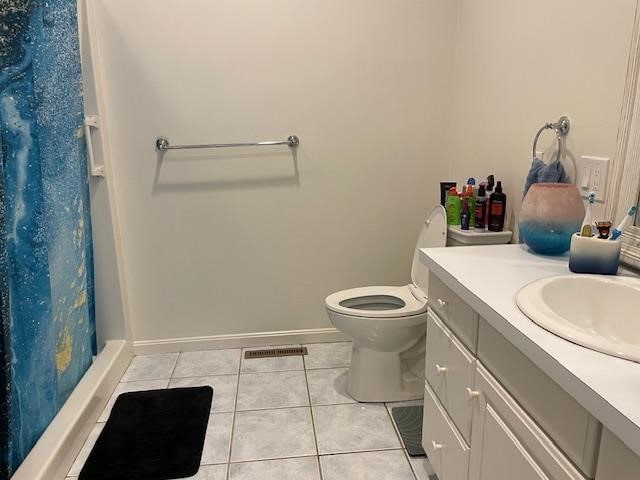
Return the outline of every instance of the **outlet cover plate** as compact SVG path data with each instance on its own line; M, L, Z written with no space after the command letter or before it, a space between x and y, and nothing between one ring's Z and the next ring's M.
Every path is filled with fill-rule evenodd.
M577 179L576 184L583 198L587 198L589 193L593 190L596 194L596 202L604 203L606 192L609 158L583 155L577 159Z

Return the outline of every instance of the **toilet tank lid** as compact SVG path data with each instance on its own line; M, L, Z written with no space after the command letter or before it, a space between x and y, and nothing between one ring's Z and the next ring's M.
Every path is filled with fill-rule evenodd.
M447 242L447 229L446 212L443 206L437 204L425 219L419 234L414 253L411 271L411 277L413 284L417 286L426 296L428 284L428 270L426 266L420 262L419 253L420 248L437 247L445 247Z

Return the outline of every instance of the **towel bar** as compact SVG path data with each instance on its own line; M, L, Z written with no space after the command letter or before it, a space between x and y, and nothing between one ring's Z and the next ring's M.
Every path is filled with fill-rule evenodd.
M290 135L285 141L267 141L259 142L237 143L215 144L203 144L177 145L173 146L166 137L160 137L155 141L156 150L163 153L169 150L188 149L218 148L241 147L260 146L283 145L287 145L291 148L297 147L300 143L299 138L295 135Z

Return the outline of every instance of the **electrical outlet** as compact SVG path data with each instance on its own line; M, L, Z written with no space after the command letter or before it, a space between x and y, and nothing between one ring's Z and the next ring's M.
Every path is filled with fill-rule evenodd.
M606 192L606 186L609 158L590 156L581 156L576 160L578 176L576 183L583 198L587 198L589 193L592 191L596 193L596 202L604 203Z

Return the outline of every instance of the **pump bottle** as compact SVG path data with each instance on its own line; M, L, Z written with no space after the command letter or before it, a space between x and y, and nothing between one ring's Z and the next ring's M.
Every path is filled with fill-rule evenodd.
M506 195L503 193L501 181L498 181L496 185L495 192L490 195L488 214L488 231L497 232L503 231L506 211Z

